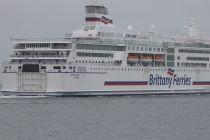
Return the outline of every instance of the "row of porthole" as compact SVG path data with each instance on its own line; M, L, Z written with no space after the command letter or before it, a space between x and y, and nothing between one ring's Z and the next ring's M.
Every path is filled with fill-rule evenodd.
M97 71L95 70L102 71L147 71L147 68L146 70L139 68L140 69L136 68L137 69L133 68L90 68L90 71ZM189 69L177 69L174 71L183 72L210 72L210 70L206 70L202 69L203 70ZM156 72L159 71L167 71L167 69L151 69L150 71ZM14 68L12 71L10 68L9 72L15 72ZM72 69L75 70L75 68ZM50 72L52 72L51 69ZM68 68L71 69L73 68Z
M132 47L128 46L128 50L131 51L129 50L136 51L141 51L139 50L143 51L147 51L152 52L150 51L159 52L164 52L164 49L162 48L156 48L142 47Z
M147 69L141 68L90 68L90 71L96 71L94 70L103 71L148 71L149 70ZM206 70L202 69L203 70L189 69L175 69L175 71L180 72L199 72L197 71L202 72L210 72L210 70ZM163 68L165 69L150 69L149 71L151 71L155 72L156 70L156 72L159 71L167 71L167 69Z
M88 60L90 61L86 60L76 60L76 63L95 63L102 64L106 63L111 64L115 62L113 61L106 61L108 62L104 61L96 61L92 60L94 61Z

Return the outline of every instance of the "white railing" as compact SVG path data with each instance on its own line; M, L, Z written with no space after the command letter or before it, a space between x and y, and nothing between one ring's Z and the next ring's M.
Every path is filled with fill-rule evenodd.
M14 43L71 43L72 42L71 39L59 38L29 38L21 39L13 38L10 40Z
M9 57L14 58L50 58L48 57L53 58L66 58L69 56L67 55L30 55L32 56L26 55L12 55Z

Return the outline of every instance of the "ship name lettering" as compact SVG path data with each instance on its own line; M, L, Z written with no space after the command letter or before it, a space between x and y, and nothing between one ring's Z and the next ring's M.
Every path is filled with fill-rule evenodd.
M191 85L191 77L188 77L185 75L181 77L179 77L176 75L169 77L159 76L161 75L155 74L156 75L150 74L150 76L148 84L151 85L163 85L161 86L165 85L166 86L167 84L170 89L172 85L182 86L185 85Z

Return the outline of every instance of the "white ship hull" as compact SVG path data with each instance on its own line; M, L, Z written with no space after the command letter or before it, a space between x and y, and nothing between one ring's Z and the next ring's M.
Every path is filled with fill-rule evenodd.
M116 95L150 95L173 94L189 94L210 93L210 41L206 39L199 39L197 35L197 27L194 22L190 22L189 26L186 26L189 31L187 37L166 37L162 36L152 28L147 34L136 32L130 25L127 32L116 32L114 22L109 14L108 10L103 4L97 3L89 3L85 8L86 13L84 26L80 30L76 30L71 34L67 34L63 39L14 39L12 52L9 61L3 63L2 84L2 92L6 95L42 95L65 96Z
M186 72L177 69L173 75L167 74L168 68L139 68L129 69L133 71L121 71L116 68L116 70L106 71L100 71L78 72L63 72L41 73L3 73L3 77L2 92L6 95L45 95L60 96L64 96L97 95L151 95L174 94L189 94L210 93L210 82L209 78L210 72L206 70L191 70L185 69Z

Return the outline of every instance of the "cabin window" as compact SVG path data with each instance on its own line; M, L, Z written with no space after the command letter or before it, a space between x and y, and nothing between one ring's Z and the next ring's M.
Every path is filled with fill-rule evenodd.
M39 65L37 64L24 64L22 70L22 72L39 72Z
M152 51L152 48L149 48L149 51Z
M174 48L168 48L167 51L167 53L175 53L175 52Z
M53 69L61 69L61 67L59 66L54 66Z
M46 69L46 66L41 66L41 69Z
M174 61L174 55L167 55L167 60Z
M167 66L170 67L174 67L174 62L167 62Z

